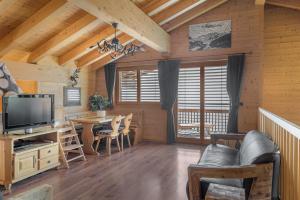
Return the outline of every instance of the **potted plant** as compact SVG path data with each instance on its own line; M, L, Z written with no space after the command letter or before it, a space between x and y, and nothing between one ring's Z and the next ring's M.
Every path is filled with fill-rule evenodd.
M100 95L92 95L94 96L90 96L89 100L89 104L90 108L93 112L96 112L98 117L104 117L106 116L106 112L105 110L109 105L109 103L108 98L104 97Z

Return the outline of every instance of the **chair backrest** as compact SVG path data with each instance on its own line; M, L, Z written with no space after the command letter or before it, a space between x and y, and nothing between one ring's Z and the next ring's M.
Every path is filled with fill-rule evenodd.
M274 156L277 151L277 148L273 141L270 139L264 134L254 130L253 131L249 131L246 135L241 145L239 153L240 157L240 164L243 165L257 164L262 163L266 163L273 162L274 160Z
M114 116L111 123L112 131L111 135L118 135L119 133L119 128L121 123L121 119L122 119L121 115L117 115L119 116Z
M123 134L127 135L129 133L130 129L130 125L132 121L133 115L132 113L131 113L127 115L124 120L124 124L125 126L123 130L122 129Z

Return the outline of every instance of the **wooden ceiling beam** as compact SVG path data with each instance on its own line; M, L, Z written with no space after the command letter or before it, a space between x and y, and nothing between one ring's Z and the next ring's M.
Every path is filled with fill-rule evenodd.
M148 16L132 2L129 0L88 0L84 1L80 0L68 0L73 3L80 8L97 17L100 19L105 21L110 24L114 22L118 23L118 30L122 31L152 48L160 52L170 52L170 35L166 32Z
M34 50L32 52L29 58L29 62L34 63L38 62L43 56L48 55L63 47L68 41L72 41L80 36L85 32L88 27L88 26L92 26L88 28L96 27L99 23L99 22L96 17L93 16L87 13L87 14L82 17L66 28L45 42Z
M85 41L79 45L63 54L58 57L58 62L60 65L64 65L69 62L73 62L86 54L91 51L93 50L88 48L89 47L104 39L108 39L113 36L114 32L114 30L111 26L107 25L100 32L89 39ZM155 0L142 6L141 9L142 10L146 13L152 12L153 11L169 1L170 0Z
M142 8L142 10L146 13L152 12L153 11L163 5L167 3L168 2L170 1L168 0L153 0L151 1Z
M192 20L210 11L223 4L227 2L229 0L208 0L210 1L206 1L187 12L163 25L162 27L168 32L169 32L175 29Z
M300 10L300 1L298 0L266 0L266 4L277 6L293 9Z
M201 4L201 1L199 0L182 0L180 1L179 1L173 5L162 11L154 15L152 18L156 23L160 23L175 15L179 12L186 9L191 6Z
M42 23L43 23L44 19L45 19L55 12L58 9L63 6L66 2L65 0L52 0L39 10L26 20L20 25L12 31L3 37L0 41L0 57L1 57L8 52L16 47L18 43L24 35L29 33L33 28Z

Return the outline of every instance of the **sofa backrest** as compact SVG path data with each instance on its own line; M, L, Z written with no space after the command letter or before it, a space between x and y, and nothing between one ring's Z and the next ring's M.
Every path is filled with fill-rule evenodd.
M246 165L264 163L273 162L274 158L274 155L277 150L276 146L272 140L271 140L264 134L254 130L252 130L247 133L241 145L240 150L240 165Z

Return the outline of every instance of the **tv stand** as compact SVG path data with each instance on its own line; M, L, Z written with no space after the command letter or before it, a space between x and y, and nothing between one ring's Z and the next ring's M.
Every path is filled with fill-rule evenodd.
M0 135L0 185L4 185L7 190L10 191L11 185L19 181L59 166L60 164L59 159L58 134L57 129L49 127L40 128L34 129L33 133L20 135L21 131L10 132L5 135ZM31 142L22 144L21 147L19 145L14 148L15 144L22 140L26 141L27 140ZM24 134L24 129L22 131Z

